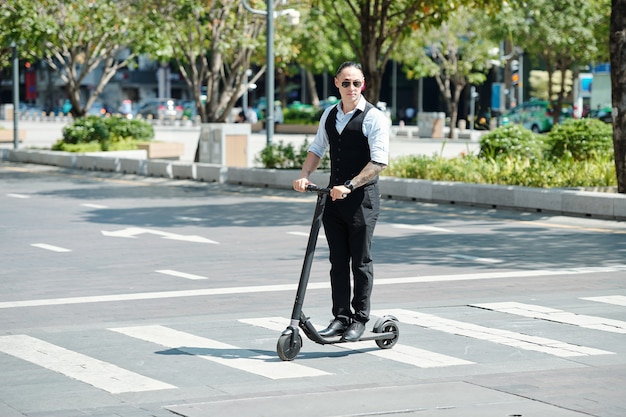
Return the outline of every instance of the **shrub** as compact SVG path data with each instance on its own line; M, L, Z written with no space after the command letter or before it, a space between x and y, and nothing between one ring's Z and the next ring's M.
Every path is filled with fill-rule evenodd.
M96 116L89 116L77 119L70 125L66 126L63 130L63 138L52 146L52 150L60 150L74 152L101 151L128 149L136 149L136 141L144 141L152 139L154 135L153 127L147 122L139 120L132 120L120 117L110 117L104 118Z
M486 158L512 157L537 159L542 157L543 152L545 148L545 144L542 136L535 133L518 125L509 125L498 128L491 132L485 134L481 137L479 157Z
M548 156L555 159L570 158L578 161L602 158L614 158L612 138L612 126L597 119L586 118L584 119L569 119L561 124L554 126L552 130L548 133L546 142L548 146Z
M271 144L267 146L261 151L257 162L262 163L263 167L271 169L301 169L308 154L309 143L307 138L297 151L292 144L284 145L283 140L276 144ZM328 169L331 164L327 153L320 162L318 169Z
M316 118L317 110L313 108L288 108L283 111L284 121L287 124L302 124L306 125L315 124L319 121L319 117Z

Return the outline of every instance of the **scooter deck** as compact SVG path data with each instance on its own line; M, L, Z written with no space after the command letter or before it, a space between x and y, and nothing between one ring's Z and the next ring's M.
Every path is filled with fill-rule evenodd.
M376 333L372 331L366 330L362 336L355 342L380 340L389 339L395 337L395 334L391 332L380 333ZM320 344L328 344L349 343L353 343L343 339L343 336L339 336L327 337L321 337L320 335L320 340L315 340L309 337L313 342Z

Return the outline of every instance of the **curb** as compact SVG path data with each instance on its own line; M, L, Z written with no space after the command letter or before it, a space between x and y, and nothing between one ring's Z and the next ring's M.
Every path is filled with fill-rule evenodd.
M622 194L564 189L546 189L510 186L381 177L379 182L381 193L385 198L429 202L552 213L565 215L620 220L626 220L626 195ZM12 162L59 166L64 168L108 172L175 179L185 179L198 181L224 183L270 188L290 189L293 180L300 171L252 168L236 168L213 164L184 162L154 159L138 159L110 156L98 156L55 151L35 150L16 150L0 149L0 160ZM316 173L310 178L313 183L325 184L327 180L327 173Z

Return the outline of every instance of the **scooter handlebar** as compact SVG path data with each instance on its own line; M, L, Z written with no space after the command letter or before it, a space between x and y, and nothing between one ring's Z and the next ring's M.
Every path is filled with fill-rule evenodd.
M314 192L330 194L331 188L324 187L324 188L318 186L314 184L309 184L308 186L307 184L306 191L309 192Z

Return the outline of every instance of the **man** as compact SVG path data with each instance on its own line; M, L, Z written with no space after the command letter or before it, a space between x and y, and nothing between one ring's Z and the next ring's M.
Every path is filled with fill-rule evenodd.
M365 99L361 94L365 87L365 79L360 64L353 62L345 62L338 68L334 81L342 99L338 104L329 108L322 114L316 136L310 147L299 178L293 182L294 190L304 192L310 182L308 178L317 168L326 151L330 148L331 170L329 187L331 201L326 204L323 216L323 224L330 251L331 268L330 273L333 306L332 311L334 318L328 327L319 333L324 337L342 336L345 341L357 341L363 335L370 312L370 298L373 287L373 265L371 255L371 243L380 208L380 195L378 185L378 176L388 165L389 131L388 121L383 113ZM354 279L354 293L352 297L351 271Z

